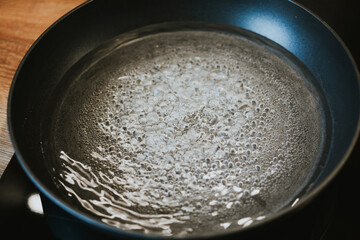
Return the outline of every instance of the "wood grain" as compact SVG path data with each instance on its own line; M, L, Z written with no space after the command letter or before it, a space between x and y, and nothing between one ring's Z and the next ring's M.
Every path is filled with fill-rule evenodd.
M9 137L6 118L8 92L15 72L21 60L35 40L53 23L62 16L72 9L84 2L83 0L0 0L0 178L14 152Z

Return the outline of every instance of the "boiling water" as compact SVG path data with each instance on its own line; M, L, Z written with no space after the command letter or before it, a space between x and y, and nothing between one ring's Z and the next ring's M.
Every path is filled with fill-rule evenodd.
M260 221L288 204L307 183L320 152L323 133L322 112L318 97L309 82L294 64L290 64L280 52L242 37L217 31L193 30L153 33L119 45L115 39L110 50L98 49L99 58L88 56L89 60L83 61L83 70L75 77L58 109L53 138L57 161L53 174L56 185L73 201L103 222L123 229L158 235L192 235L216 232L245 227Z

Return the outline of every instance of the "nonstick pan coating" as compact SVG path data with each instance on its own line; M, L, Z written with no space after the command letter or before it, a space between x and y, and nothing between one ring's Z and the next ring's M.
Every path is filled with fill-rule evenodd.
M300 59L314 75L323 91L330 110L329 115L333 124L330 130L330 147L324 165L319 169L318 176L307 195L297 203L293 209L299 208L317 194L334 176L343 164L353 145L358 133L359 111L359 94L358 75L353 62L346 49L338 38L322 22L294 3L283 1L270 2L266 1L198 1L194 2L188 1L169 3L165 1L124 2L94 1L83 5L64 17L43 34L30 50L20 65L13 82L9 98L9 122L10 134L19 160L26 172L45 196L67 211L86 223L113 234L129 234L98 222L73 209L55 193L58 192L51 183L41 149L39 133L48 126L39 124L45 110L42 103L50 99L49 93L53 91L69 68L83 56L99 44L120 34L141 27L157 23L177 21L198 21L213 22L238 26L269 38L283 47ZM272 217L278 217L291 210L287 209Z

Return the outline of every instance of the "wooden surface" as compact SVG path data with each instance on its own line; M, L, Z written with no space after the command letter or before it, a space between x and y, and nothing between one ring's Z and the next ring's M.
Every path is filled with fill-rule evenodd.
M15 72L20 62L27 51L32 44L41 34L46 29L59 18L72 9L84 2L84 0L0 0L0 178L14 152L11 144L8 133L6 117L8 92Z

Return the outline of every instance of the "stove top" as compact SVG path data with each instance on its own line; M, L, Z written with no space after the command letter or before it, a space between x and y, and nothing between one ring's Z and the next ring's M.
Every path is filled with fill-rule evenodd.
M360 215L360 205L358 199L355 195L357 191L359 182L358 175L360 171L360 141L358 141L351 156L341 171L331 183L311 203L285 219L280 220L270 225L249 233L244 239L270 239L274 238L281 239L314 239L318 240L347 239L360 239L360 227L358 219ZM21 239L25 236L29 238L33 237L39 239L62 239L63 237L53 224L50 228L48 221L53 217L43 213L39 192L26 176L19 164L14 155L0 180L0 225L3 236L9 236L13 239ZM360 67L360 38L354 35L356 23L360 23L359 8L355 7L356 1L346 1L332 0L303 0L297 1L315 12L323 19L338 33L350 50L356 62ZM60 211L42 196L42 202L55 211ZM58 213L63 217L63 213Z
M25 234L28 238L33 237L39 239L56 239L52 234L43 213L39 196L39 192L26 175L14 155L5 170L0 180L0 221L1 231L3 236L11 236L12 239L22 239Z

